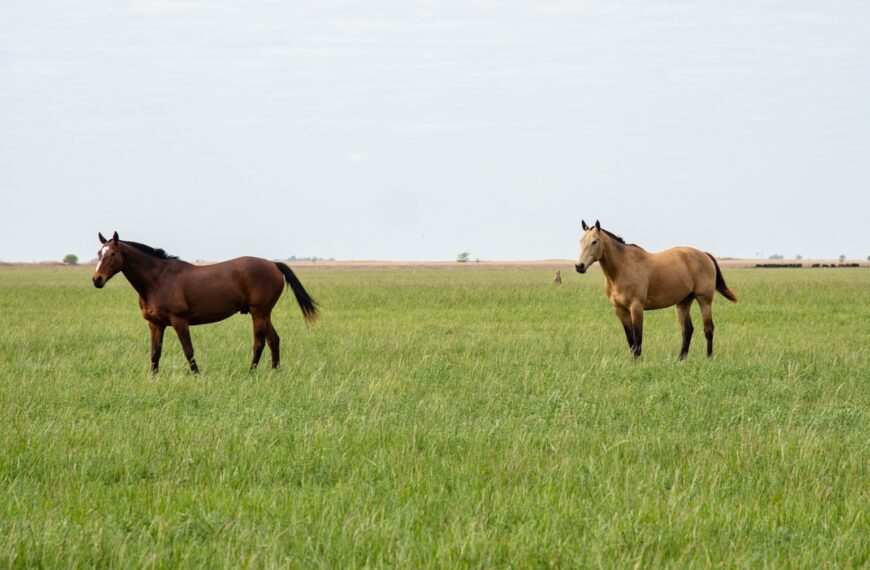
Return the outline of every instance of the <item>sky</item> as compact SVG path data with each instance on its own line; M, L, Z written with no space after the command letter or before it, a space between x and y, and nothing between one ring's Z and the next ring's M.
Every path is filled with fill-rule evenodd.
M313 256L342 259L454 260L459 252L490 260L576 258L582 218L653 251L684 244L731 257L785 256L866 258L870 253L870 39L870 3L855 1L529 1L157 0L0 0L0 261L58 260L70 252L85 260L96 257L98 232L160 247L187 260L219 260L244 255L278 258Z

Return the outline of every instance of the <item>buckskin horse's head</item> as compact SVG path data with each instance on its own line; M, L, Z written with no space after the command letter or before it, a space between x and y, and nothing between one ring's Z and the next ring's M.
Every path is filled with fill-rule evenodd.
M92 280L96 288L102 288L109 279L123 269L123 257L120 248L118 233L114 232L112 238L108 240L99 232L98 236L102 246L98 253L98 262Z
M575 268L578 273L584 273L593 264L601 258L602 254L602 250L601 229L599 221L596 220L595 225L591 227L581 220L582 227L584 233L580 240L580 250Z

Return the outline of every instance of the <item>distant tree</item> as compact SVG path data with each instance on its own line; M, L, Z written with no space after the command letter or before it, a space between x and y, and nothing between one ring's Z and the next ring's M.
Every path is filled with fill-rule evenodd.
M844 254L841 254L838 258L839 263L841 263L841 264L845 261L846 257Z
M73 265L71 266L77 265L78 261L78 257L74 254L67 254L63 259L63 263L67 265Z
M464 263L468 262L470 257L470 253L466 252L462 252L458 254L456 262Z
M796 254L795 257L796 260L802 260L803 258L801 254Z
M770 260L781 260L784 258L783 255L779 254L774 254L769 257Z

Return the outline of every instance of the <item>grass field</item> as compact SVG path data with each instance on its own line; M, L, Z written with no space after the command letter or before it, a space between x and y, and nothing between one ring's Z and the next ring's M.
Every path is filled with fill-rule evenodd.
M870 270L725 270L726 280L742 299L736 306L716 296L716 359L708 362L696 305L694 343L687 362L676 363L681 338L672 309L646 314L643 362L633 363L620 326L605 302L601 273L565 274L562 287L551 286L549 270L381 271L301 270L300 279L323 307L319 325L306 329L292 295L283 297L273 317L283 346L283 369L249 372L251 321L245 316L192 330L200 376L190 375L175 336L168 330L159 376L149 375L149 335L131 287L119 275L103 290L95 290L83 270L0 270L0 567L178 567L626 567L631 565L857 567L870 565Z

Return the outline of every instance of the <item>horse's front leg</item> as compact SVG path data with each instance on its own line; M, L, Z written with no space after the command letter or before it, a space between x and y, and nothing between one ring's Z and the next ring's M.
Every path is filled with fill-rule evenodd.
M155 375L158 371L159 365L159 361L161 357L163 337L164 337L165 325L158 325L149 321L149 326L151 334L151 372Z
M643 305L639 303L633 303L630 308L630 313L632 325L633 341L633 353L636 359L641 358L642 348L643 325L644 313Z
M631 316L630 312L622 306L614 304L613 307L615 314L623 326L627 341L632 354L634 353L634 339Z
M171 323L177 334L181 344L185 356L189 363L191 371L195 374L199 372L194 356L194 352L189 331L189 325L186 319L173 319Z

